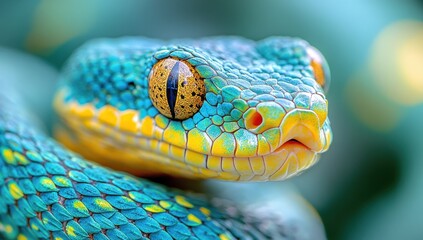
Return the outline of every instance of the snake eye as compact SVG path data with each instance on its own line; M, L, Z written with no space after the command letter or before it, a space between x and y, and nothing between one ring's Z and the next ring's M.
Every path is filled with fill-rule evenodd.
M308 46L307 51L308 54L311 59L311 63L310 64L313 69L315 78L318 84L323 88L325 92L327 92L329 87L330 81L330 72L329 67L325 59L321 53L316 49L313 47L309 47Z
M172 119L183 120L192 116L199 110L203 103L205 94L205 89L204 82L197 71L188 63L184 61L172 58L167 58L159 61L154 65L150 73L149 80L149 95L152 102L159 112L165 116Z

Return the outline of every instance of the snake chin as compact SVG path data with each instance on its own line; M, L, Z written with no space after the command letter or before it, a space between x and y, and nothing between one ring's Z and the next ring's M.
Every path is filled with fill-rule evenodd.
M299 141L294 139L287 141L270 154L263 156L263 160L265 164L266 169L257 180L268 181L277 181L286 179L292 177L301 173L305 170L309 168L319 161L320 153L313 151L308 147Z

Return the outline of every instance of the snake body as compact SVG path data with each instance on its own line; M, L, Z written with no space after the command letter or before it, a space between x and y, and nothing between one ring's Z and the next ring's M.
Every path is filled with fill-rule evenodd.
M327 112L327 102L323 90L328 80L326 65L320 54L303 40L287 38L270 38L257 42L235 37L219 37L196 40L177 40L168 42L139 38L94 41L81 48L70 60L63 73L55 104L61 120L56 136L68 147L93 160L116 169L140 175L164 173L179 176L245 181L261 181L285 179L309 167L317 161L319 154L330 146L331 134ZM283 225L272 219L270 212L266 219L259 219L227 203L209 201L203 197L172 189L97 165L66 149L33 126L29 116L11 91L1 91L0 99L0 232L5 238L32 239L143 239L249 239L280 238L289 236ZM193 91L191 81L197 81Z

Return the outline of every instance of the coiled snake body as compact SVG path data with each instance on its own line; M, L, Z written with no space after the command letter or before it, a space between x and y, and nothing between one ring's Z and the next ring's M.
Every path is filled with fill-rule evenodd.
M235 37L218 37L196 40L178 40L166 42L140 38L129 38L93 41L76 52L64 69L54 104L60 118L56 133L57 137L64 145L90 159L112 168L140 176L162 174L195 178L212 178L237 181L264 181L285 179L311 166L330 145L331 134L327 112L327 102L323 90L328 84L329 76L325 61L318 51L302 40L276 37L257 42ZM10 91L1 90L0 98L0 232L5 238L32 239L143 239L260 239L286 236L282 225L269 219L258 219L225 203L211 202L201 196L172 189L123 173L111 170L86 160L63 147L32 126L30 117L19 103L19 98Z

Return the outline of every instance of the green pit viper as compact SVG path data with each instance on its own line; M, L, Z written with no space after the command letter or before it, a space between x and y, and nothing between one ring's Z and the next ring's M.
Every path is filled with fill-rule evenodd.
M209 178L236 181L269 181L282 180L295 175L314 164L331 143L332 137L328 116L328 103L324 94L330 80L328 67L324 58L317 50L301 39L278 37L268 38L257 42L237 37L216 37L194 40L189 39L165 41L133 37L129 38L94 40L81 47L70 59L63 70L54 103L59 119L55 133L62 145L56 142L34 126L31 116L24 108L18 95L4 84L0 93L0 233L6 239L256 239L287 237L283 227L268 214L268 219L260 219L237 208L235 203L217 203L200 195L169 188L116 170L128 172L138 176L165 174L191 178ZM114 169L110 169L86 160L82 156ZM63 145L81 154L77 154L67 149Z

